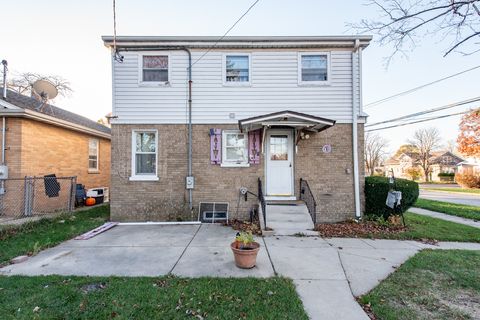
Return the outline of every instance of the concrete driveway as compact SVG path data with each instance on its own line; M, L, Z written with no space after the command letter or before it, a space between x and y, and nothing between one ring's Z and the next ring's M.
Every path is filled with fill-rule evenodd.
M436 191L432 190L422 189L420 191L420 198L431 200L441 201L454 203L459 204L475 206L480 206L480 195L476 194L473 194L454 192Z
M293 280L307 312L312 319L369 319L356 302L354 297L368 292L406 260L423 248L457 248L480 250L480 244L442 243L439 247L435 247L411 241L378 240L308 237L277 237L257 238L263 247L259 253L257 266L250 270L243 270L235 267L229 245L236 232L226 226L204 225L161 225L119 226L88 240L71 240L44 251L22 263L8 266L0 269L0 275L42 275L49 274L91 276L160 276L170 274L187 277L211 276L216 277L269 277L277 275L288 277Z

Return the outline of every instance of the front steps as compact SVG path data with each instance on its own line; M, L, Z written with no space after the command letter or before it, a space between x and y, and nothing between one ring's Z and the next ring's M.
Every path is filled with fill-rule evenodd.
M265 231L263 221L261 221L262 230L264 235L280 235L284 236L299 235L304 235L308 236L313 235L318 235L318 232L313 231L314 225L305 203L301 201L267 201L266 208L266 214L267 228Z

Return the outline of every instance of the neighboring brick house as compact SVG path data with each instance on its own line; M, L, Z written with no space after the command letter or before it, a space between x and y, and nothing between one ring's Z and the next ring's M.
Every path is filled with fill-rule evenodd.
M113 220L134 221L192 219L202 218L198 209L201 202L229 202L231 218L248 219L250 210L258 204L257 198L249 193L246 201L240 191L243 186L258 196L258 180L266 200L272 202L298 200L306 187L300 188L300 179L307 182L317 203L316 211L311 213L317 222L331 222L360 217L363 212L363 149L365 115L362 110L361 95L361 53L372 37L366 36L312 37L226 37L219 41L214 37L117 37L114 45L113 37L106 36L103 43L112 50L113 94L111 216Z
M457 171L457 166L464 161L463 159L449 151L437 151L432 153L430 158L431 170L429 174L430 181L438 182L446 180L453 180L453 176ZM421 170L418 152L405 152L396 157L392 157L385 162L385 175L389 176L392 169L396 177L401 178L408 179L412 178L407 173L409 168L415 167ZM446 176L450 174L452 176ZM422 179L425 179L424 175Z
M41 102L34 98L19 94L8 89L6 99L0 99L0 115L5 121L5 141L4 150L5 164L8 168L8 177L12 179L28 176L41 176L54 174L58 177L77 176L77 183L83 184L88 188L110 186L110 162L111 134L109 128L84 117L46 103L40 108ZM9 194L9 184L13 186L13 182L6 181L6 194ZM0 130L1 139L3 130Z

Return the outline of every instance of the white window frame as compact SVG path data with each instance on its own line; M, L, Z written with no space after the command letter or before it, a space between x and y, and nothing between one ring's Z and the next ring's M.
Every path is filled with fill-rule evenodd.
M131 175L129 179L131 181L159 181L158 172L158 130L154 129L132 129L131 150ZM151 174L145 174L137 175L136 172L136 133L155 133L155 173Z
M297 62L298 70L298 85L301 86L321 86L330 85L332 73L331 72L331 56L330 52L322 51L315 51L317 52L309 51L301 51L303 52L298 52ZM304 56L305 55L321 55L326 56L327 60L327 80L323 81L302 81L302 56Z
M248 167L250 166L248 154L248 135L247 133L243 133L238 130L223 130L222 133L222 160L221 167ZM244 140L245 142L244 149L246 157L245 156L245 161L241 162L231 161L227 161L226 158L226 138L227 134L243 134L245 138Z
M224 52L222 58L222 82L224 86L245 87L251 86L252 80L252 62L251 53L245 52ZM248 58L248 63L249 61L248 68L249 68L248 73L249 81L237 82L232 82L226 81L226 62L227 56L247 56Z
M88 172L92 173L93 172L98 172L99 170L99 150L100 144L99 139L94 138L90 138L88 141ZM90 150L90 143L91 141L95 141L96 143L96 168L91 168L90 165L90 155L91 157Z
M170 52L162 51L155 51L151 52L138 53L138 82L139 86L150 87L166 87L171 86L171 73L172 75L171 68L171 56ZM167 56L168 60L168 81L143 81L143 56Z

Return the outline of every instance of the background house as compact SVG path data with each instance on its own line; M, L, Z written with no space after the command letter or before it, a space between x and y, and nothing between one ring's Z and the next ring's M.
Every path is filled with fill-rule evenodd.
M431 165L430 181L438 182L446 180L453 180L453 176L457 171L457 166L464 161L463 159L449 151L436 151L438 152L433 152L429 160ZM394 156L388 159L385 163L385 175L389 175L392 170L394 171L395 177L407 179L411 179L412 177L408 171L412 168L416 168L422 173L423 179L425 179L422 168L420 167L419 154L415 152L404 152L398 156ZM447 177L448 173L452 176Z
M2 203L1 209L6 209L9 199L18 203L18 210L9 211L21 211L24 199L18 195L23 193L25 181L16 179L22 179L27 176L42 176L54 174L58 177L77 176L76 182L89 188L110 186L110 142L111 138L110 129L89 119L49 104L43 104L39 100L7 90L6 98L0 100L0 116L3 120L3 128L0 132L0 136L4 142L3 165L8 166L8 180L4 181L3 191L0 195ZM37 182L36 188L44 185ZM12 215L20 212L11 212Z
M471 157L467 157L465 160L457 164L457 171L458 173L467 174L476 174L480 173L480 160L479 158Z

